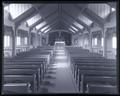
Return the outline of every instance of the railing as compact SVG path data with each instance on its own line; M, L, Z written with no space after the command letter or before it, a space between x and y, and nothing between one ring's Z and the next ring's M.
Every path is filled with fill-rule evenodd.
M11 57L12 55L12 49L10 48L5 48L4 51L4 57Z

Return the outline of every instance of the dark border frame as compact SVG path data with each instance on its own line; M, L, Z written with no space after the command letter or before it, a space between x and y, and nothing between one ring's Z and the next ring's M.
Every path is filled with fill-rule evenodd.
M1 50L0 56L1 54L1 60L3 59L3 38L4 32L3 19L4 21L3 17L4 13L3 15L3 3L103 3L112 2L116 2L117 7L116 8L117 14L116 12L117 21L116 19L117 23L116 25L117 37L117 77L118 75L117 82L118 80L117 84L118 82L118 91L119 93L114 95L119 95L120 92L120 88L119 87L120 87L119 78L120 80L119 76L120 72L119 74L119 53L120 55L119 50L119 29L120 31L119 27L120 29L119 24L119 12L120 14L119 10L120 12L119 7L119 0L103 0L105 1L101 0L86 0L84 1L85 0L81 1L83 0L79 1L72 0L74 1L64 0L65 1L59 0L60 1L54 0L48 0L50 1L46 0L32 0L34 1L27 0L29 1L25 0L3 0L2 2L2 6L1 10L2 8L1 12L2 10L1 23L2 23L1 26L2 24L1 29L1 33L0 37L1 36L0 40L1 38L0 42L1 44L0 48L1 46L0 52ZM1 74L0 75L2 79L2 68L3 70L2 66L2 62L1 62L0 67L1 71L0 69L1 73L0 71ZM92 95L90 94L79 94L82 95ZM38 95L36 94L28 94L31 95ZM53 95L60 95L58 94L50 94ZM0 91L2 91L2 86L0 88L1 90ZM78 95L78 93L76 94L71 94L74 95ZM66 94L59 94L62 95L68 95ZM0 85L2 85L2 81L1 83L0 81ZM24 95L29 95L27 94L21 94ZM42 94L37 94L40 95L44 95ZM101 95L99 94L94 94L97 95ZM103 93L102 95L104 95ZM2 96L2 93L1 94Z

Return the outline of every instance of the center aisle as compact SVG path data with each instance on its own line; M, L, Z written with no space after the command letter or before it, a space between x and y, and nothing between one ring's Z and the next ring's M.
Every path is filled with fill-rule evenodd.
M63 47L57 47L55 50L54 55L51 66L49 66L47 73L45 77L45 79L43 85L41 86L41 90L44 90L41 92L46 93L77 93L77 87L76 87L74 79L71 71L70 66L68 62L68 59L66 55L65 50Z

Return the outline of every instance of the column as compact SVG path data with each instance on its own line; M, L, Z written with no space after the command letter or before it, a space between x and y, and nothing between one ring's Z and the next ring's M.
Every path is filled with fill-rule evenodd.
M35 44L36 48L40 45L39 44L38 33L36 30L36 37L35 35L36 39L36 46Z
M89 51L92 52L92 33L93 32L89 31L89 47L90 47Z
M29 29L28 34L28 40L27 38L28 42L28 51L30 49L31 45L31 29Z
M107 28L103 27L105 28L102 28L102 32L103 40L103 57L106 57L108 55L106 54L107 48L106 35Z
M74 46L74 39L73 34L71 38L72 42L72 46Z
M15 56L16 54L16 43L17 39L16 39L18 27L14 24L13 28L12 37L12 56Z
M82 47L84 50L84 34L82 34Z
M42 33L40 33L39 36L39 46L42 46Z
M50 34L47 34L46 37L46 43L48 46L49 41L48 43L49 38L48 40L49 36L48 35Z

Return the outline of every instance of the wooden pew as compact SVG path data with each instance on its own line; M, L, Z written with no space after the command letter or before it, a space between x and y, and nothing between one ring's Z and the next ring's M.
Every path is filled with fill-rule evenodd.
M109 67L97 66L78 66L76 70L76 72L74 72L74 76L76 79L76 84L78 79L77 76L78 78L78 69L81 70L87 70L85 71L89 70L93 70L104 71L104 70L107 71L116 71L116 67Z
M33 57L36 58L34 57L39 58L39 56L48 55L50 57L51 56L51 52L47 51L49 52L38 51L32 52L31 51L29 52L21 53L14 57L15 59L19 58L18 59L22 58L22 59L26 57Z
M40 72L43 79L46 71L46 69L45 64L42 62L33 62L35 61L30 62L25 60L11 60L13 61L9 60L11 61L4 62L4 65L12 65L10 66L15 65L21 65L25 66L23 65L28 66L38 66L39 69L40 67Z
M35 87L37 87L35 75L4 75L3 77L4 79L3 80L4 84L11 83L19 83L17 84L22 83L29 83L30 85L30 89L31 93L37 92L34 90L38 89Z
M3 73L3 75L34 75L34 79L36 79L32 82L35 82L34 91L35 93L37 90L38 85L37 87L38 84L38 76L37 78L38 74L38 70L30 69L5 69Z
M112 77L108 76L99 76L87 75L83 75L81 79L81 91L82 89L84 93L85 92L87 87L87 84L93 83L94 84L104 84L107 85L105 84L111 85L115 85L113 86L117 85L117 80L116 76L110 76Z
M96 69L101 70L101 68L107 70L116 70L116 66L115 65L117 64L107 63L101 62L103 63L99 62L93 63L95 62L92 63L86 62L82 63L78 64L80 63L76 64L74 64L72 70L73 70L74 78L76 74L77 76L78 70L78 68L82 68L89 69L90 67L91 71L93 68L95 70Z
M8 64L5 64L4 66L4 70L11 69L33 69L38 70L38 79L39 87L41 82L42 84L42 80L45 79L43 77L44 73L42 71L42 67L38 65L33 64L35 65L33 65L29 64L31 65L26 64L22 63L24 64L18 63L19 64L15 63L17 64L10 64L12 65Z
M3 94L26 94L31 93L30 88L30 87L29 83L8 83L3 85L3 91L2 89Z
M6 63L11 62L15 62L13 63L18 62L23 62L36 63L42 64L46 65L47 59L43 58L23 58L25 59L21 58L17 58L19 59L13 58L11 59L4 59L4 63L8 62Z
M87 92L85 93L96 94L115 94L113 95L118 94L117 89L117 87L116 86L108 85L103 85L99 84L101 85L97 84L88 84L87 87Z
M32 49L31 51L21 53L16 56L12 58L6 59L5 57L4 60L4 65L5 63L4 70L5 68L4 73L4 75L18 75L16 76L22 75L26 75L26 76L30 75L35 74L36 75L37 74L36 78L37 80L37 76L39 78L38 76L42 76L40 75L42 74L40 73L45 74L46 70L46 65L49 64L51 55L53 51L54 50L50 50L53 48L42 48L41 51L38 47L38 49L34 49L36 50ZM38 75L36 72L34 74L33 70L33 69L37 71L39 70L37 69L41 70L38 72ZM19 79L17 78L19 77L15 78L13 79ZM44 78L44 75L43 74L43 78ZM40 69L38 68L42 68ZM39 83L38 85L40 85ZM42 72L41 71L42 69ZM21 71L23 72L20 72Z
M72 72L73 72L74 76L76 75L76 82L77 80L77 75L78 77L79 84L79 89L83 94L86 90L85 91L86 85L87 84L91 83L91 82L95 84L96 83L101 84L99 83L110 84L116 84L116 78L115 78L117 74L116 73L116 60L110 60L109 58L109 60L103 57L99 54L91 53L89 51L81 49L82 48L74 48L70 47L72 48L68 48L68 52L70 60ZM81 89L80 87L81 85Z
M115 63L117 62L113 60L104 59L100 58L89 57L91 58L87 57L89 58L74 58L70 59L74 62L74 61L79 62L94 62L92 61L96 62L100 61L98 62L105 62L108 63L106 62L110 63L108 62Z
M84 75L97 76L105 76L109 77L107 76L112 77L113 75L113 77L117 75L116 72L117 71L107 71L101 70L103 71L93 70L86 70L82 69L84 70L79 70L79 71L78 75L79 73L78 77L79 79L78 86L80 86L78 87L80 91L83 92L84 92L82 84L84 81L82 81L84 77ZM80 87L81 86L81 89Z
M31 56L33 55L23 58L25 59L34 58L32 59L39 58L45 58L46 60L46 65L49 65L50 63L51 58L50 54L37 54L39 55Z
M116 69L116 65L115 61L114 63L110 61L106 60L108 61L104 60L102 60L100 61L95 59L89 62L88 60L84 61L80 60L82 61L78 60L79 61L74 60L72 64L71 62L72 66L71 64L72 71L74 74L75 77L75 71L77 71L80 65L81 68L81 66L85 66L92 67L90 66L101 67L110 67L108 68L112 67L113 67L112 70L113 68ZM108 69L108 70L109 70L110 69Z

